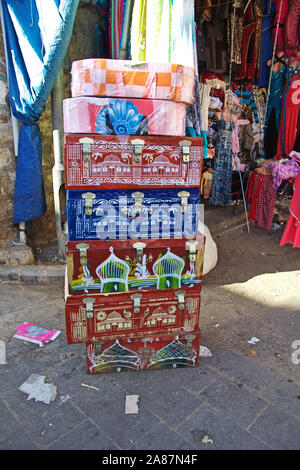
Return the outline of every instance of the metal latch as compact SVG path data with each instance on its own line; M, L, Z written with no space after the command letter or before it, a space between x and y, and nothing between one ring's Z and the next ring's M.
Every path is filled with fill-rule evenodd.
M96 196L94 193L88 192L83 194L82 193L82 198L85 199L85 215L92 215L93 201L94 200Z
M87 137L79 139L79 143L82 145L83 157L83 161L90 161L91 157L92 148L92 144L94 143L93 139Z
M190 261L196 261L197 249L197 241L195 240L188 240L186 243L186 250L190 251L189 252L189 257Z
M93 307L93 303L97 300L94 298L91 297L83 299L83 303L87 304L86 305L86 318L93 318L94 312Z
M182 191L177 194L181 199L181 204L182 212L186 212L187 207L188 203L188 198L190 195L190 193L186 191Z
M178 297L178 309L182 310L183 309L185 308L185 291L178 291L174 294Z
M142 155L143 147L145 143L143 140L139 139L135 139L130 142L133 144L134 148L134 161L137 163L141 163L142 159Z
M137 314L140 313L141 299L142 295L140 294L135 294L130 297L133 299L133 313Z
M143 200L144 194L140 192L136 192L131 194L131 195L134 199L134 204L135 214L140 214L141 212L141 208Z
M137 249L136 250L136 261L141 264L143 255L143 250L146 246L146 244L141 242L137 242L133 244L133 248Z
M184 163L188 163L190 160L190 153L191 141L187 140L183 140L179 142L179 144L182 148L182 159Z
M89 244L84 243L80 243L76 245L76 247L79 251L80 263L82 265L87 265L87 251L89 247Z

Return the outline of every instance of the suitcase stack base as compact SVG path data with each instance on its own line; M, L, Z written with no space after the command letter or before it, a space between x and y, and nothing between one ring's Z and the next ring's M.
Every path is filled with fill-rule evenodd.
M64 148L66 200L68 233L65 287L65 316L67 344L84 343L87 374L93 374L196 367L199 361L201 334L199 327L205 237L198 230L203 149L202 138L184 137L186 106L193 102L194 70L175 65L148 64L133 68L130 61L88 59L72 63L72 98L64 100Z
M197 366L199 361L200 343L201 335L200 331L186 333L157 335L148 335L141 338L122 339L113 341L108 341L102 340L95 343L94 342L86 343L86 365L88 374L96 374L129 371L154 370L160 369L189 368Z

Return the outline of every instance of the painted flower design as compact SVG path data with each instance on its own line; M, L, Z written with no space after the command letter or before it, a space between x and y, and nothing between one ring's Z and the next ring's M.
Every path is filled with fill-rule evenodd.
M96 120L95 131L101 134L132 135L137 135L148 134L147 119L145 116L139 113L137 108L130 100L121 100L112 100L109 104L99 111Z

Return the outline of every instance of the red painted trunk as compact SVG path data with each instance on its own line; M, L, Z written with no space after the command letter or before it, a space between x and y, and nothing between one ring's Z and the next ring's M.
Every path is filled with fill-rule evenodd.
M96 343L86 343L87 372L91 374L98 373L105 373L127 371L149 370L167 368L195 367L199 361L201 333L198 331L191 333L172 334L162 335L148 335L141 338L122 339L113 341L103 341Z
M202 138L187 137L135 136L81 134L66 134L65 139L64 153L65 161L65 182L67 190L123 189L168 188L184 188L200 187L203 156Z
M187 332L196 332L199 328L200 306L201 298L199 293L190 293L188 289L165 293L159 292L154 294L149 292L138 294L125 293L117 296L106 296L96 295L91 297L85 296L71 296L66 299L65 312L67 336L68 344L105 340L112 341L118 339L140 338L148 335Z
M105 295L110 294L112 300L123 292L142 293L149 290L153 293L169 292L175 289L185 289L192 293L199 293L201 289L205 236L200 234L191 239L184 238L174 239L121 240L78 242L67 242L67 291L68 295L77 294L86 294L90 295L99 294Z

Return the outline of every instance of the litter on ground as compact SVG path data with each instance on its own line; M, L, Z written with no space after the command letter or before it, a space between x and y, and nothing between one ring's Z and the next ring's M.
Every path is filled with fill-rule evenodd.
M56 396L57 388L54 384L50 383L45 383L46 376L42 376L37 374L32 374L18 389L23 392L28 394L27 400L33 399L34 397L35 401L40 401L50 405L50 402L55 400Z
M125 406L125 414L137 414L138 412L138 407L139 395L126 395Z

